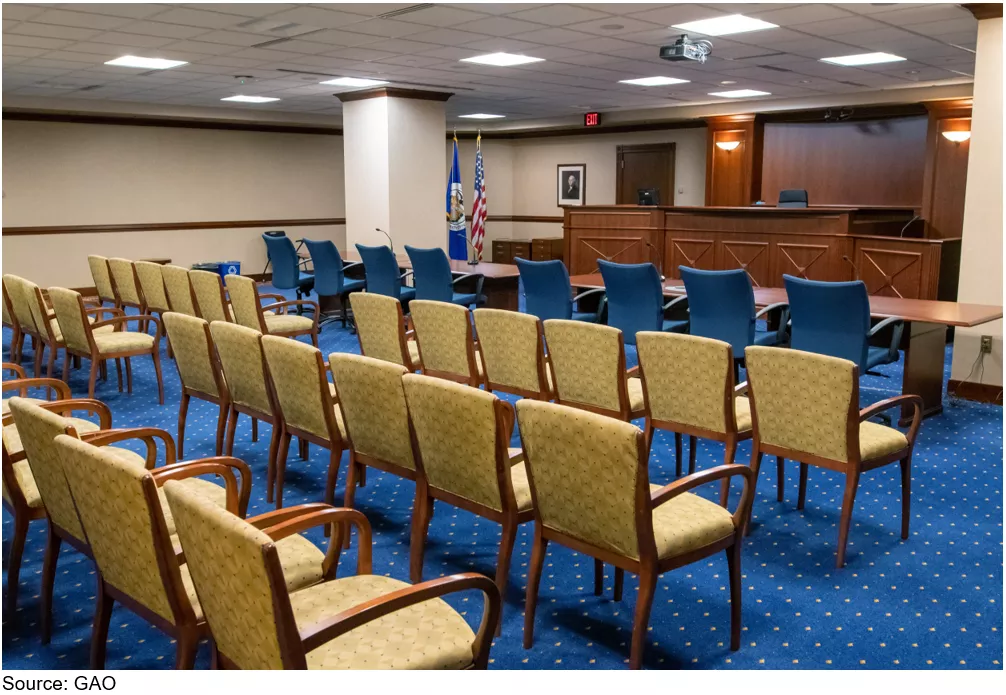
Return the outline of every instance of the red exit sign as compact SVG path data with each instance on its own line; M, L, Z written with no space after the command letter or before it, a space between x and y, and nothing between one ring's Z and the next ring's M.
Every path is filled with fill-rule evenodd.
M593 127L601 125L601 114L597 112L592 112L584 114L584 127Z

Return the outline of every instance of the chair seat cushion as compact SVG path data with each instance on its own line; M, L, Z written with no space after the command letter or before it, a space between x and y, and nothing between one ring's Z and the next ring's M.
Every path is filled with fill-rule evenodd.
M298 288L304 291L309 291L314 286L315 278L313 274L307 273L300 273L297 282Z
M882 457L907 448L909 443L905 435L899 430L876 423L866 421L860 423L859 429L860 445L860 454L863 461Z
M687 333L688 331L689 321L685 320L668 320L664 319L662 325L662 331L666 332Z
M63 343L63 336L59 325L56 319L52 318L50 322L51 329L56 341L59 343ZM106 325L93 330L93 332L98 334L105 333L112 333L116 327L111 325ZM97 321L94 316L89 316L88 321L93 324ZM108 318L107 316L103 318Z
M22 495L25 499L28 507L33 509L42 507L42 503L38 489L32 474L27 460L22 460L12 465L15 478ZM3 498L10 503L10 497L5 483L3 486Z
M679 556L720 540L734 533L735 529L730 512L717 504L692 493L685 492L654 509L652 515L652 522L658 558L663 559ZM650 485L651 493L661 488L657 485Z
M525 462L521 461L523 457L523 450L512 448L509 450L511 463L516 460L519 462L512 464L510 469L512 485L514 493L518 511L525 511L531 509L533 505L527 471Z
M640 377L629 377L627 380L627 389L631 414L641 413L644 409L644 399L642 383Z
M314 319L294 314L279 314L281 315L265 316L264 318L267 331L272 334L284 334L298 332L309 332L313 330L315 324Z
M752 418L749 398L742 396L737 396L734 401L735 417L735 423L738 432L744 432L752 429Z
M154 343L154 336L135 331L114 331L107 333L95 332L93 335L94 341L99 353L106 354L121 352L152 350Z
M364 290L366 287L366 279L350 279L346 278L343 282L343 288L342 290L344 294L351 292Z
M472 666L472 644L475 636L465 619L439 597L400 610L363 625L311 651L307 656L308 669L460 669ZM302 630L322 620L370 600L410 586L396 579L373 575L360 575L333 580L294 592L289 596L298 629Z
M412 365L417 369L421 367L422 363L420 357L418 343L414 340L407 340L406 343Z
M451 302L466 307L476 303L480 300L484 301L484 297L480 297L474 293L454 293Z
M876 347L872 346L868 348L866 370L879 365L888 364L896 362L898 358L891 359L888 348L884 347Z
M5 415L9 413L9 398L2 398L2 415ZM23 399L31 403L38 404L48 402L43 399L31 398Z
M763 331L755 329L754 345L773 346L785 341L785 336L781 341L777 331ZM740 355L742 358L743 354Z
M594 323L598 322L598 316L597 312L581 312L573 311L571 318L573 320Z
M415 298L416 290L412 288L403 287L400 292L399 300L403 303L410 301Z

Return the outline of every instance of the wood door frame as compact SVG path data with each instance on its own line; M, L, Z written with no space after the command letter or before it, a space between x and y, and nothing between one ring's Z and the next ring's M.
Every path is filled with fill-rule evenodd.
M623 185L624 154L635 152L669 152L671 161L669 173L670 201L661 200L661 205L674 205L675 189L676 147L676 142L663 142L661 143L654 143L630 145L616 145L616 202L618 199Z

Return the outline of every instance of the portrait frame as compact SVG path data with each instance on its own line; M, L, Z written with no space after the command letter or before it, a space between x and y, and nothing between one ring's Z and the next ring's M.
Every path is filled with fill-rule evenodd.
M557 164L557 206L581 206L585 205L586 185L586 163L576 164ZM575 180L571 191L570 177Z

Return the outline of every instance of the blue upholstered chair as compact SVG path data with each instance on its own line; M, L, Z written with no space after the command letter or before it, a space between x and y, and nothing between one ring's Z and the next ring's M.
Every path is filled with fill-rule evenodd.
M525 297L525 307L526 313L536 316L543 321L553 319L579 320L597 323L601 320L605 306L605 290L597 288L588 290L573 297L568 271L561 260L535 261L516 258L514 260L518 267ZM575 304L582 299L593 296L599 297L598 311L590 312L575 311Z
M656 267L652 263L622 264L599 259L597 262L605 285L608 307L607 324L622 330L626 344L635 345L637 331L667 331L688 333L689 320L665 320L664 311L687 301L685 296L677 297L664 305L661 279Z
M792 319L790 346L795 349L843 358L855 362L862 373L878 365L897 362L904 324L899 317L887 317L872 328L869 299L866 285L862 281L834 282L814 281L783 275ZM870 347L870 339L888 326L893 327L891 344L883 347Z
M808 208L808 191L801 189L788 189L780 191L777 207L784 208Z
M297 298L301 299L305 294L310 294L314 284L314 275L301 271L301 260L292 241L284 234L276 234L264 233L262 237L266 244L268 258L272 268L272 285L278 289L295 289Z
M711 271L679 266L679 270L689 301L690 334L719 340L730 343L735 361L743 359L745 348L749 345L778 345L787 342L788 304L778 303L766 307L756 313L753 289L750 278L745 270ZM761 331L756 328L756 320L777 309L781 311L778 331Z
M413 273L410 271L401 274L398 260L388 246L368 246L355 244L361 258L366 272L367 291L374 293L392 297L399 300L405 309L406 303L417 296L414 288L403 287L402 280Z
M348 312L348 297L350 293L363 290L366 286L366 279L346 279L344 270L362 265L358 262L345 265L338 249L330 239L317 241L305 239L304 242L309 251L314 269L315 284L314 288L319 297L338 297L340 306L338 314L326 312L319 323L325 323L341 317L343 326L347 326Z
M486 299L482 292L484 277L477 273L469 273L453 277L449 259L441 248L419 248L406 245L405 249L411 261L415 286L415 299L447 302L469 307L473 304L477 306L485 303ZM456 293L453 288L459 281L476 278L475 293Z

